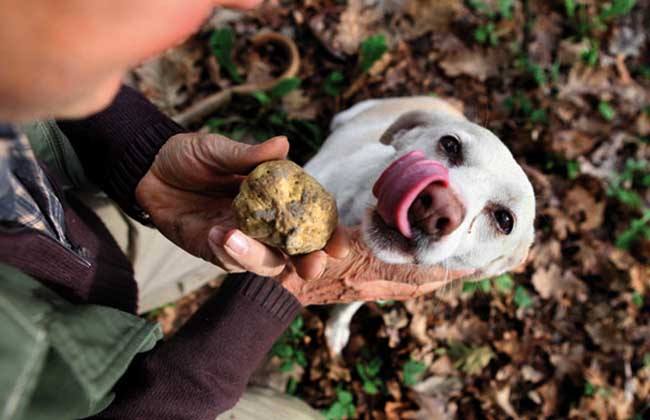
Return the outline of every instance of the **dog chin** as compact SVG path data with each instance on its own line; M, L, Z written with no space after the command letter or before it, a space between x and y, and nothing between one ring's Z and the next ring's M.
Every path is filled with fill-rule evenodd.
M405 264L436 265L443 263L450 258L456 246L453 235L448 238L433 241L423 236L412 241L406 239L395 229L386 225L374 208L369 208L362 220L362 232L364 242L378 259L391 264Z

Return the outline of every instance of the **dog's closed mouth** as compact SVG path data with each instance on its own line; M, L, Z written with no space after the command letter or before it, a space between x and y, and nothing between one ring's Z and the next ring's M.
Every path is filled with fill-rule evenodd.
M446 189L449 183L449 177L447 168L439 162L427 159L424 153L418 150L410 152L394 162L384 170L373 187L373 193L377 199L377 213L387 226L396 228L404 238L412 238L413 234L409 215L409 211L416 200L424 190L433 184ZM426 195L423 200L430 199L431 195Z

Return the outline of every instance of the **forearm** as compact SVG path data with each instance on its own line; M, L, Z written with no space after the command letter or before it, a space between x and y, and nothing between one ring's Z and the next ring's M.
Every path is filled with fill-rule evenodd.
M249 378L275 341L288 326L300 309L300 305L294 297L272 279L246 274L230 276L215 297L211 298L173 338L135 360L116 388L116 400L105 410L93 419L197 419L214 420L218 414L232 407L244 391Z
M138 183L149 169L158 151L171 136L186 131L172 120L161 112L138 92L124 85L112 104L105 110L85 119L56 121L60 128L70 141L79 157L87 176L121 206L127 213L137 218L141 217L134 193Z

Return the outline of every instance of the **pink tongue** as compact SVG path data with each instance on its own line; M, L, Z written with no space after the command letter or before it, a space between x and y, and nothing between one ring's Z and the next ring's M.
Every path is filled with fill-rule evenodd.
M436 182L440 183L446 187L449 181L447 168L437 161L427 160L422 151L413 151L398 159L383 171L373 188L373 193L378 200L377 211L384 221L390 226L396 227L404 237L411 238L412 234L410 224L408 220L408 211L419 194L430 184Z

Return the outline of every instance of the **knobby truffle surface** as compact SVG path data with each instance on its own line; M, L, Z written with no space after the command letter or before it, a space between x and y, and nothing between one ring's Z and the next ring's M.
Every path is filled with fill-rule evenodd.
M281 249L290 255L304 254L324 248L338 223L338 217L335 199L318 182L295 163L285 160L264 162L251 172L241 186L240 192L233 202L233 208L239 228L248 235L264 243Z

